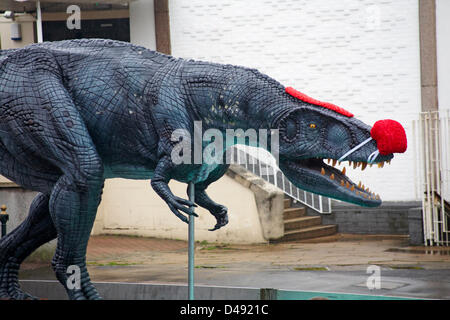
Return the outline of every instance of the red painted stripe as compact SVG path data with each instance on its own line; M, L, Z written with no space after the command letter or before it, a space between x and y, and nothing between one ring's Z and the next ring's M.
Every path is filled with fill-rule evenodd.
M331 103L319 101L300 92L291 87L286 87L285 91L292 96L307 103L313 104L319 106L332 110L338 113L348 117L353 117L354 115L348 111Z

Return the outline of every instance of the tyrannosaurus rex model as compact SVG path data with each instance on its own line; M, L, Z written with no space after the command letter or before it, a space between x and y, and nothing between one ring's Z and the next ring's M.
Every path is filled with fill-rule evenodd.
M392 153L406 151L406 140L403 128L396 121L379 121L371 128L355 118L348 112L334 105L317 101L254 70L242 67L178 59L126 43L96 39L37 44L21 49L0 51L0 173L25 188L40 192L31 206L28 218L0 241L0 298L24 299L32 297L21 290L18 284L18 272L21 262L38 247L57 237L57 246L52 265L58 279L66 289L71 299L96 299L100 298L89 277L85 259L87 245L100 200L105 179L116 177L151 180L151 186L181 220L187 222L186 214L194 214L190 208L194 204L173 194L167 185L170 179L195 183L195 203L209 210L217 219L216 230L228 222L227 209L209 198L204 190L226 172L228 164L176 164L170 159L175 143L170 134L178 128L192 133L194 121L201 121L204 129L214 128L222 132L230 128L279 129L279 166L289 180L302 189L364 206L378 206L381 202L378 197L350 181L343 172L333 167L337 160L346 160L364 169L367 163L381 163L392 160ZM80 286L69 287L67 281L74 266L80 271ZM324 164L323 159L332 159L332 165Z

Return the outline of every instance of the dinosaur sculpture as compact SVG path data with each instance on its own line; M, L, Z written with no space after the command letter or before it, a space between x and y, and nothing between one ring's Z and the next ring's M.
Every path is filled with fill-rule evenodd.
M126 43L99 39L75 40L30 45L26 48L0 51L0 173L25 188L40 192L32 203L27 220L0 241L0 298L19 299L35 298L19 289L18 272L21 262L38 247L57 237L57 248L51 265L71 299L100 299L99 295L90 280L85 261L86 249L106 178L151 179L151 186L178 218L187 223L186 215L196 214L189 208L196 204L173 195L168 185L169 179L195 183L195 203L209 210L217 219L216 229L228 224L227 209L209 198L205 189L227 172L228 164L173 164L171 152L176 142L171 139L171 132L180 128L192 133L194 121L202 121L204 129L215 128L223 132L228 128L279 129L279 167L295 185L309 191L365 206L377 206L382 202L378 197L354 183L342 172L334 167L337 160L347 161L364 169L368 162L381 164L392 159L394 152L403 152L407 146L403 128L394 121L379 122L372 128L355 119L352 114L334 105L317 101L254 70L242 67L179 59ZM68 287L71 265L79 268L81 277L80 287ZM333 159L330 165L324 164L323 159Z

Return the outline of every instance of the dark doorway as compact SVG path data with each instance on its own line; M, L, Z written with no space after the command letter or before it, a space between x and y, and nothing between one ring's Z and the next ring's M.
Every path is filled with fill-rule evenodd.
M44 41L57 41L70 39L93 38L99 38L117 40L130 42L130 24L129 18L123 18L119 19L84 20L81 21L81 29L72 29L67 28L66 21L43 21L43 35Z

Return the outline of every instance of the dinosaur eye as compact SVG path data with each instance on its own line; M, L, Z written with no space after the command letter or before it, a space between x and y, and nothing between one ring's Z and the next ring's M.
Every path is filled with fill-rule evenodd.
M309 127L313 129L316 128L316 124L312 123L308 125L310 126Z

